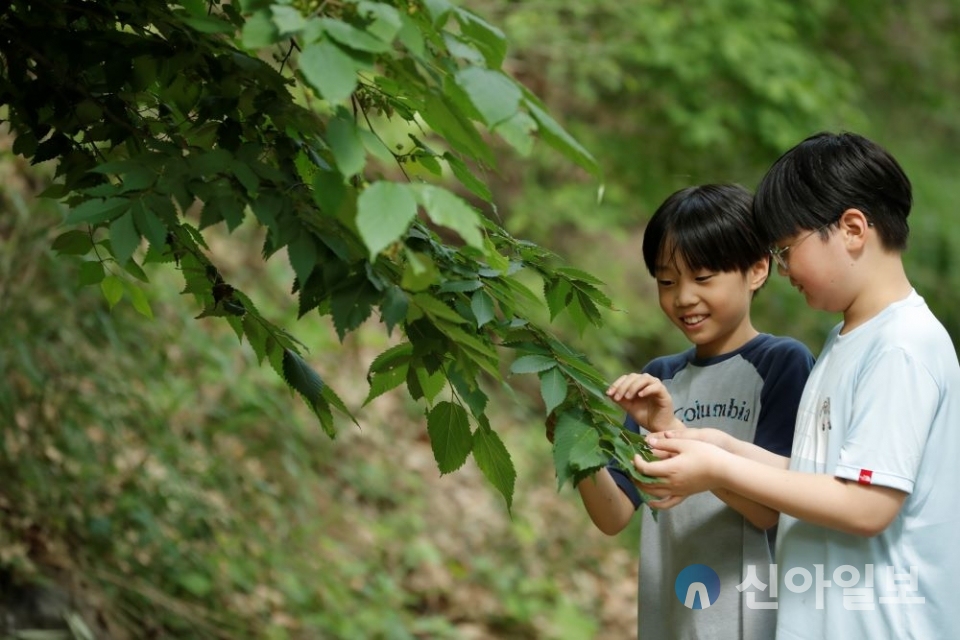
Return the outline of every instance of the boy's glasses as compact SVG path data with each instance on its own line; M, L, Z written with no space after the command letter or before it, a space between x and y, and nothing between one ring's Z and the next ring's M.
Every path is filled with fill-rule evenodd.
M785 273L789 272L789 268L787 256L788 251L798 246L811 236L818 233L837 222L835 220L813 230L792 244L785 247L772 247L768 249L768 252L776 263L779 269Z

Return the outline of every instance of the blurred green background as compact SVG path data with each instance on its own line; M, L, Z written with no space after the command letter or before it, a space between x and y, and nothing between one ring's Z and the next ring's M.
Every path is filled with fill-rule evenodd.
M570 487L557 492L534 379L516 378L512 391L491 390L494 416L519 472L512 516L472 464L440 479L416 405L403 394L386 394L364 408L365 370L389 342L380 326L370 325L340 343L330 323L310 318L295 325L296 303L279 285L290 269L280 256L262 265L256 229L211 236L211 247L236 283L246 284L262 312L294 328L320 374L332 380L361 421L330 441L296 400L223 325L197 315L172 278L158 272L151 293L155 319L146 320L126 304L109 311L98 291L77 287L77 265L48 251L61 212L36 197L53 174L50 166L30 167L12 156L6 136L0 144L0 612L33 584L54 586L99 638L550 638L632 637L635 631L637 527L611 540L594 530ZM606 314L606 328L581 335L561 322L556 330L611 377L687 345L662 315L639 253L644 224L663 197L681 187L700 182L736 181L752 189L768 165L795 142L819 130L853 130L875 139L897 156L915 185L915 203L907 261L909 276L956 339L960 334L954 187L960 163L960 4L953 0L904 3L770 0L623 1L611 0L473 0L462 3L505 31L511 47L505 68L543 98L557 119L593 153L604 169L603 184L538 145L526 157L502 147L497 172L488 175L499 217L512 233L545 246L603 280L618 310ZM795 335L816 352L835 317L810 311L782 279L774 276L755 303L754 321L760 330Z

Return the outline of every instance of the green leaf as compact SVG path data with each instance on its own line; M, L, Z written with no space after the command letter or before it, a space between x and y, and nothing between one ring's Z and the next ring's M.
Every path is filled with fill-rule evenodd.
M79 269L78 278L78 282L79 286L87 286L101 283L105 276L105 270L102 263L98 260L82 262Z
M526 355L518 358L512 363L510 369L511 373L516 374L536 373L548 370L558 366L558 362L553 358L548 356L538 355Z
M276 26L279 38L287 38L300 32L306 26L306 22L299 10L294 7L275 4L270 7L274 25Z
M444 137L451 146L456 150L488 165L494 165L494 157L491 149L481 137L471 121L466 118L459 110L452 108L446 97L429 93L420 114L429 127Z
M266 329L254 313L248 313L243 318L243 327L244 333L257 359L258 364L261 364L266 355L267 344L269 336Z
M605 466L610 460L610 455L600 448L600 435L596 429L591 428L582 432L582 436L575 441L570 449L568 464L573 470L580 471L590 470Z
M477 321L477 327L480 328L495 318L494 309L494 303L491 297L483 290L477 290L471 298L471 309Z
M564 155L594 175L598 177L601 173L598 163L588 151L556 122L545 110L541 108L532 100L532 96L528 95L525 103L532 116L538 122L540 135L545 141Z
M184 16L180 19L186 24L198 32L208 34L233 34L237 29L230 23L213 16L208 15L193 17Z
M324 31L334 40L350 48L371 53L385 53L393 47L390 42L386 42L365 30L360 29L342 21L331 18L321 18L320 23Z
M308 44L299 56L299 68L308 84L312 87L325 99L332 103L337 104L347 99L355 91L358 81L357 70L364 67L330 41L324 41Z
M405 247L404 254L407 260L401 281L401 285L404 290L417 292L425 290L440 280L440 273L432 259L429 255L412 251Z
M317 263L317 253L316 246L311 235L306 230L302 230L292 242L288 245L288 258L300 283L305 283L309 277Z
M131 208L135 225L139 234L147 238L151 246L157 247L162 249L165 245L168 231L166 226L153 210L142 199L135 202Z
M409 370L408 365L404 364L373 375L370 380L370 389L364 402L364 406L384 393L397 387L405 381Z
M468 321L440 299L426 293L418 293L413 296L411 301L416 306L424 311L432 320L447 320L459 324Z
M430 218L435 224L449 228L457 232L469 246L483 249L483 241L484 237L480 230L480 218L477 212L461 198L445 189L431 185L421 184L412 186L420 202Z
M241 43L244 48L254 50L270 46L279 40L279 34L270 14L267 10L261 10L246 18L241 34Z
M455 8L455 17L460 26L461 32L476 43L484 55L487 65L492 68L499 68L503 63L507 50L507 43L504 33L499 29L491 25L472 12L461 8Z
M284 380L305 399L309 406L316 412L316 406L321 402L321 393L324 383L320 377L299 354L286 347L283 351L282 367Z
M522 96L522 91L516 83L499 71L477 67L468 67L455 74L456 83L465 91L473 105L481 115L488 127L493 127L517 113Z
M453 172L455 177L470 191L475 195L487 202L492 202L492 194L486 184L475 176L466 165L464 161L458 158L449 152L445 152L442 157L445 159Z
M111 309L122 299L124 288L122 280L116 276L108 275L100 282L101 290Z
M358 199L358 211L356 221L359 233L370 254L370 259L374 260L379 253L402 237L416 216L417 212L417 205L413 195L407 185L399 183L381 181L372 184L361 193Z
M596 431L578 416L570 412L560 414L554 432L554 461L558 484L558 490L571 478L572 472L576 470L570 463L571 453L578 442L585 438L597 438Z
M146 317L152 319L153 315L146 293L139 287L125 282L125 291L132 305L137 312Z
M426 369L418 367L415 370L424 398L431 403L447 384L447 379L441 368L431 374Z
M384 42L391 43L398 34L402 26L400 14L397 9L385 3L363 0L357 4L357 11L360 16L373 19L365 28L367 32L375 36Z
M140 243L140 236L135 226L132 213L128 212L113 221L110 226L110 237L113 254L119 265L123 266L130 258Z
M62 234L55 239L52 245L52 250L61 255L85 255L93 249L93 244L89 233L85 231L75 230L71 230Z
M127 209L130 205L130 201L124 198L111 198L105 199L95 198L84 202L72 209L66 217L65 224L77 224L81 223L96 224L112 219Z
M400 287L393 285L388 288L384 295L380 305L382 319L387 326L388 334L392 332L392 329L406 318L409 305L409 299L407 295Z
M541 388L541 393L545 406L545 413L548 415L565 400L568 389L567 381L561 370L557 366L540 372Z
M516 471L508 451L501 439L488 425L482 424L473 434L473 456L478 466L485 476L500 492L506 501L508 510L512 507L512 500L514 492L516 476Z
M397 367L407 367L414 349L411 343L403 342L383 352L375 358L370 367L370 372L384 372Z
M441 474L449 473L458 469L464 464L473 447L473 443L467 414L461 406L446 401L438 403L427 415L427 428L433 452Z
M364 275L357 278L353 278L343 287L339 289L332 295L330 306L335 328L341 341L345 338L346 334L358 328L371 314L371 306L379 297Z
M517 111L514 115L496 125L492 130L499 135L519 153L524 157L529 156L533 148L533 141L532 133L536 131L536 123L526 112Z
M351 177L363 170L366 160L366 152L356 125L352 120L340 117L336 117L329 122L327 132L327 140L329 144L338 168L344 177Z

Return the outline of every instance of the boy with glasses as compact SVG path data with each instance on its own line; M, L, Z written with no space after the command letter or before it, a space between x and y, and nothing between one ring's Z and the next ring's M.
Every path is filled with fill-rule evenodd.
M665 500L649 504L669 509L685 496L708 490L728 490L781 512L777 543L778 640L947 638L960 620L953 602L960 557L952 541L960 527L960 495L954 473L960 454L960 367L950 336L910 284L901 261L908 234L907 217L912 206L911 184L895 159L880 146L857 134L813 135L783 155L760 182L753 204L756 226L771 248L780 268L813 308L842 314L842 321L830 334L803 391L791 456L786 458L733 439L714 429L689 429L647 438L663 459L654 463L634 462L640 471L663 480L641 488Z

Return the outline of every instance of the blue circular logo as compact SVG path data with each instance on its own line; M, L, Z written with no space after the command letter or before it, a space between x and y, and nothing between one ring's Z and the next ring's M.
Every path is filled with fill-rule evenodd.
M675 593L680 602L689 609L705 609L715 603L720 593L720 580L716 572L708 566L703 564L694 564L686 567L678 575L675 582Z

